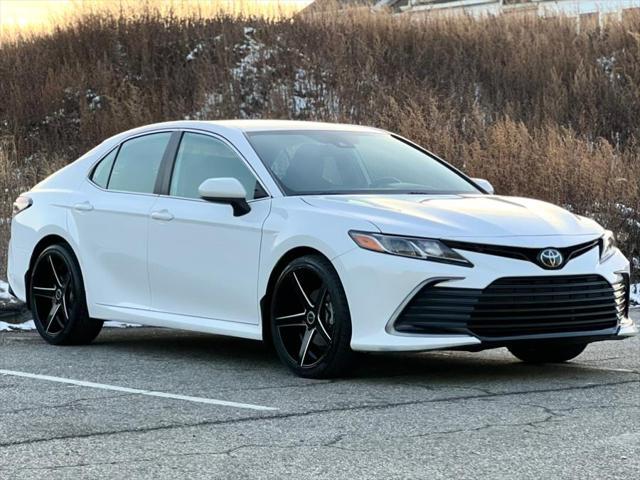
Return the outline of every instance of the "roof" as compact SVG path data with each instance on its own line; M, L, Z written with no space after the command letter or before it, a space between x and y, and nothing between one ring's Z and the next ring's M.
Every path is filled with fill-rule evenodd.
M109 143L122 141L122 139L137 134L160 130L183 129L196 129L213 131L212 127L219 127L218 131L240 132L310 130L368 132L384 132L384 130L373 127L346 124L304 121L278 120L226 120L214 121L192 120L179 120L145 125L126 131L121 132L104 141Z
M347 124L320 122L303 121L281 120L222 120L220 121L207 121L202 123L208 123L236 129L243 131L259 131L282 130L339 130L362 131L381 131L379 129L372 127Z

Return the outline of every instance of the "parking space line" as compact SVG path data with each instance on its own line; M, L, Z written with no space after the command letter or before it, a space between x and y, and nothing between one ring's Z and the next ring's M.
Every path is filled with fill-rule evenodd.
M224 406L236 408L263 411L272 411L277 410L277 408L265 406L206 398L189 396L169 393L139 389L84 381L52 376L35 374L24 372L0 369L0 374L10 376L60 383L90 388L128 393L163 398L186 401L196 403Z
M582 364L576 363L572 364L568 363L563 366L566 366L576 368L594 370L614 372L636 374L640 374L640 372L635 370L622 368L617 368L603 367L586 364Z

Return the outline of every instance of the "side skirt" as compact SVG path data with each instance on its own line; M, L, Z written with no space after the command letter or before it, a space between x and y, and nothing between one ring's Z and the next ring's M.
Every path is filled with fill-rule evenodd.
M202 317L179 315L151 310L96 304L91 310L91 316L97 318L105 320L111 320L129 323L137 323L142 325L183 330L236 337L257 340L262 340L262 331L260 325L226 321Z

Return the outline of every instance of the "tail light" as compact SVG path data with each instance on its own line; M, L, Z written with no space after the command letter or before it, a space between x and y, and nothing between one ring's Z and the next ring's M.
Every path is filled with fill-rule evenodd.
M19 213L23 211L31 206L33 202L31 198L25 195L21 195L13 202L13 212L12 214L14 217Z

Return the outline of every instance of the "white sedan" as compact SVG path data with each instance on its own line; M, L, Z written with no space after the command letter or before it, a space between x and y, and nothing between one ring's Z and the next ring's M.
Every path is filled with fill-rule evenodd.
M50 344L85 344L96 338L105 319L272 341L281 360L299 376L322 377L344 374L356 351L423 351L437 349L479 350L505 346L519 359L530 362L560 362L579 356L589 342L625 338L638 333L638 326L628 317L629 263L617 248L612 234L593 221L542 201L494 195L490 183L468 177L433 154L399 136L378 129L347 125L281 121L183 121L151 125L115 135L19 197L14 204L8 271L12 293L28 303L41 336Z

